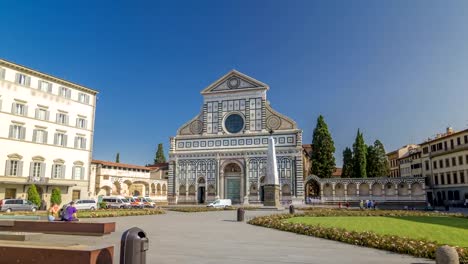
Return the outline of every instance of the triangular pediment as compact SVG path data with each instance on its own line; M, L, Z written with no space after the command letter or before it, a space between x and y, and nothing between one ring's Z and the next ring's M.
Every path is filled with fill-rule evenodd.
M221 93L228 92L247 90L268 90L269 86L251 77L239 72L235 70L231 70L231 71L210 85L201 92L201 94Z

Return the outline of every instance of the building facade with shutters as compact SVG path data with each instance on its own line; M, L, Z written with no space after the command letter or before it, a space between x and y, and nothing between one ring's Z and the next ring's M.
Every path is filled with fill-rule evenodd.
M224 199L231 199L233 203L263 203L263 188L266 170L266 159L269 133L271 129L276 143L277 158L281 192L281 200L289 202L295 199L303 200L303 187L302 132L293 120L277 112L272 108L267 100L268 85L252 78L237 71L232 70L202 91L203 103L201 112L177 130L177 135L170 140L170 153L168 183L168 200L170 204L183 203L194 203L203 204L219 198Z
M27 192L31 184L35 184L43 200L49 204L51 190L56 187L61 189L63 202L67 202L73 199L87 198L94 195L94 179L89 177L89 171L92 155L94 122L97 91L17 64L0 59L0 199L9 198L27 198Z

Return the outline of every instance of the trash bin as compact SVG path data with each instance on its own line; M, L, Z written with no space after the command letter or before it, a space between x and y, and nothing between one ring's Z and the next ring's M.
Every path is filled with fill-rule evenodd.
M295 214L295 209L294 205L290 205L289 208L289 214Z
M238 208L237 213L237 221L240 222L244 221L245 210L242 208Z
M146 264L146 252L149 246L149 241L147 237L145 232L141 229L136 227L133 227L123 233L121 240L120 259L120 264Z

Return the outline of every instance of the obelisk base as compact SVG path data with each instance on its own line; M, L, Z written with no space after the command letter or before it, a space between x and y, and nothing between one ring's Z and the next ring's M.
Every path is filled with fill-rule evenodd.
M279 185L264 185L264 207L268 207L280 209L284 209L281 205L279 200L280 194L280 189Z

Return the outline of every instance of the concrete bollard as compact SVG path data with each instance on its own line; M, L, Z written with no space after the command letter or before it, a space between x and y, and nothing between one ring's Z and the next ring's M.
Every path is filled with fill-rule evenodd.
M245 210L242 208L238 208L237 213L237 221L240 222L244 221Z
M457 252L454 248L447 245L439 247L436 251L436 264L459 264L459 257Z
M289 208L289 214L295 214L295 209L294 205L290 205Z

